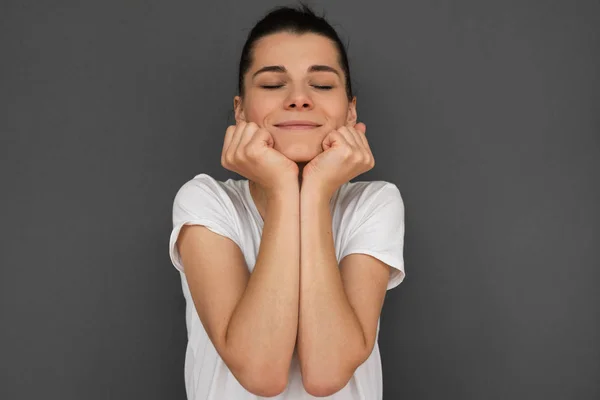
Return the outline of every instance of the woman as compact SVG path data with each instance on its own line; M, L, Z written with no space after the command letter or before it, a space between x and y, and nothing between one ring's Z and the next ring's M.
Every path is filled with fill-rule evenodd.
M234 98L235 124L226 130L221 161L224 167L248 179L221 182L201 173L183 185L174 199L170 255L174 266L180 271L187 310L188 344L185 363L185 379L188 399L255 399L259 396L293 400L328 396L332 399L382 399L382 372L378 346L379 318L386 291L398 285L404 278L403 256L404 210L401 194L395 185L384 181L348 182L353 178L371 169L375 164L365 134L366 126L357 121L356 100L352 93L346 51L334 29L304 5L301 9L279 8L266 15L251 31L242 52L239 73L239 95Z

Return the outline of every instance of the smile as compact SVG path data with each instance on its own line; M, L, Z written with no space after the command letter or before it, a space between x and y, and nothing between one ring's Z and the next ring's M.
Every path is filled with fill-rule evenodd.
M299 130L314 129L320 127L321 125L311 121L288 121L278 124L275 125L277 128L289 130Z

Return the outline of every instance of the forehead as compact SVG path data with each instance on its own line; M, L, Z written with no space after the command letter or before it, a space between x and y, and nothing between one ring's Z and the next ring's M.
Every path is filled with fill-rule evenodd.
M284 65L290 72L295 68L306 71L309 66L317 64L325 64L340 69L338 51L333 41L326 37L311 33L298 34L282 32L269 35L262 38L256 42L253 52L251 70L260 68L266 65Z

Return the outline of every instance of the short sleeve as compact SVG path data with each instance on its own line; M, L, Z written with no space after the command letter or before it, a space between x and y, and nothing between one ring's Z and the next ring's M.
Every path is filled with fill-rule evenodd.
M387 286L387 290L393 289L403 281L405 276L403 255L405 226L404 221L404 206L400 191L394 184L388 182L382 189L372 195L372 199L365 200L365 211L359 221L351 227L351 231L340 256L340 260L349 254L358 253L366 254L378 259L391 267L390 277Z
M217 181L205 174L201 174L184 184L179 190L174 198L172 214L173 227L170 237L169 251L172 265L181 272L185 271L176 244L180 231L184 225L202 225L213 232L231 239L241 248L237 231L232 215L230 202L225 191L220 187Z

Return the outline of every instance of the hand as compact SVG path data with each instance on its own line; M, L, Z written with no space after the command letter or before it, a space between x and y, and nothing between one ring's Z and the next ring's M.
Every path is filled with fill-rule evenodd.
M322 143L323 152L310 161L303 169L302 182L303 189L306 186L314 188L329 199L341 185L349 181L355 177L373 168L375 164L374 157L371 151L366 138L366 126L362 122L355 125L347 125L330 132L324 139Z
M237 173L258 184L268 192L276 191L291 183L297 184L299 171L298 165L273 148L274 140L270 133L253 122L241 122L240 124L229 126L226 131L220 164L225 168Z

